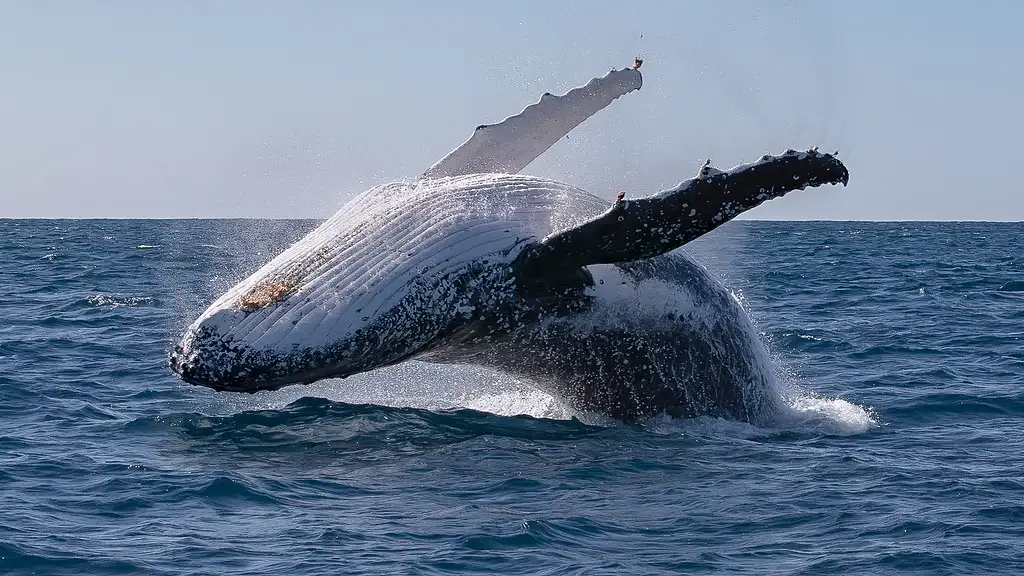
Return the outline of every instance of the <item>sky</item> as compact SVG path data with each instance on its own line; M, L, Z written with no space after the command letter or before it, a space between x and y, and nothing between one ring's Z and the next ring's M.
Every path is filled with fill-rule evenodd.
M469 137L474 126L499 121L536 101L543 92L561 93L643 56L644 88L620 99L574 131L523 171L573 184L611 200L620 189L632 198L652 194L694 175L706 158L724 168L789 148L839 150L851 173L850 186L796 192L746 213L748 218L870 220L1024 220L1024 190L1018 176L1024 144L1024 3L1013 1L837 1L491 2L29 1L0 1L0 216L53 218L328 217L353 195L377 184L414 177Z

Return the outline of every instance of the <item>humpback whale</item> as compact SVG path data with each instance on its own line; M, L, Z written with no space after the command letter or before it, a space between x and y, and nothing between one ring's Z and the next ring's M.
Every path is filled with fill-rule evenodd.
M612 204L572 185L518 173L572 129L625 94L642 88L639 65L608 73L562 95L544 94L538 102L498 123L478 127L467 141L415 179L378 186L356 196L325 222L218 298L190 325L170 354L170 368L186 382L223 391L253 392L353 375L409 360L490 367L521 378L578 409L603 413L628 422L663 413L676 417L710 415L749 421L765 412L771 376L764 349L739 302L708 271L679 248L755 206L794 190L848 182L848 170L833 153L789 150L723 171L706 163L695 176L672 188L645 198L619 198Z

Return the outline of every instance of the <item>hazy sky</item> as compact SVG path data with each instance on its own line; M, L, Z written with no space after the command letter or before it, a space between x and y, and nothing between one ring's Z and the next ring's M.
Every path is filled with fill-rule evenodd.
M556 178L612 199L618 190L645 196L693 175L706 157L722 168L791 147L839 149L851 172L850 187L797 192L751 211L749 217L784 219L1024 219L1024 191L1019 174L1024 149L1024 2L1008 1L565 2L547 1L483 2L60 2L0 0L0 217L327 217L350 195L376 184L415 176L468 137L473 127L515 114L546 91L560 93L643 55L644 88L613 103L524 171Z

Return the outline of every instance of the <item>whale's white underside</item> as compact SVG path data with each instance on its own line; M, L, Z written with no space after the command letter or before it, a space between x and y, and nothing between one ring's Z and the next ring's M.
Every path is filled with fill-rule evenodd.
M403 300L424 276L438 278L477 262L512 263L526 243L573 226L607 209L608 203L580 189L542 178L504 174L478 174L390 184L368 191L353 199L338 213L219 298L196 322L218 330L224 337L255 350L285 353L293 349L339 341L372 323ZM294 293L255 312L241 309L240 299L262 282L283 280L297 284ZM436 300L431 306L442 309L452 304ZM437 299L447 297L439 290Z

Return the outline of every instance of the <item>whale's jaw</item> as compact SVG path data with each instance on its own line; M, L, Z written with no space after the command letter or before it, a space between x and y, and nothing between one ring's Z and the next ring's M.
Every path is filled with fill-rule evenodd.
M219 313L198 321L189 328L179 344L175 346L169 357L169 364L172 371L189 384L211 388L218 391L251 392L277 389L291 384L315 381L317 372L323 377L343 377L342 373L335 374L323 369L317 370L317 364L308 354L297 351L291 356L276 355L273 351L256 349L241 338L233 337L221 317L227 314Z
M247 311L229 307L205 315L192 325L169 356L170 369L187 382L221 391L252 392L277 389L293 384L307 384L329 378L341 378L404 361L440 345L463 324L472 320L483 301L493 299L505 270L505 266L493 266L485 270L468 265L438 277L422 276L397 299L392 306L361 324L359 328L328 339L317 338L315 329L289 348L264 344L276 341L275 330L301 324L306 315L296 312L292 320L283 303L274 303L263 309Z
M401 321L394 314L381 321L368 325L349 338L331 342L316 342L284 352L255 346L251 339L226 337L222 331L223 325L201 321L191 327L169 356L170 369L187 383L223 391L252 393L282 388L294 384L308 384L328 378L341 378L403 361L426 349L436 337L432 332L412 330L405 334L405 339L387 338L386 333Z
M242 345L234 346L229 342L220 341L214 337L199 335L186 344L180 344L171 352L169 360L170 368L186 383L210 388L218 391L252 393L282 388L294 384L307 384L329 378L344 378L358 371L340 362L333 363L328 360L329 354L309 350L289 356L266 353L253 353Z

